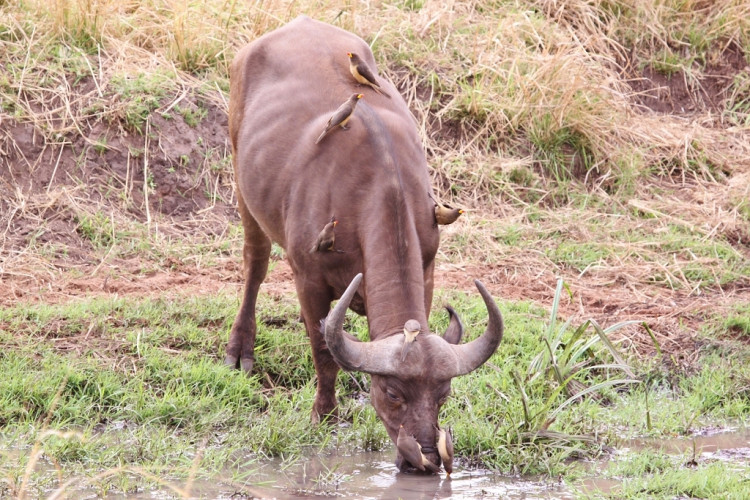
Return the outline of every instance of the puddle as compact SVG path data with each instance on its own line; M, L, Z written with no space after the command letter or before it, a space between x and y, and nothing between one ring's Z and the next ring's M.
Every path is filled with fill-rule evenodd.
M263 498L294 499L313 496L330 497L351 497L363 499L434 499L447 498L568 499L574 497L565 487L556 483L534 481L499 475L487 470L466 469L457 468L449 479L445 473L429 476L399 473L393 464L395 450L381 452L362 452L346 456L327 456L308 458L287 467L279 460L258 464L251 481L255 486L234 490ZM198 487L193 492L198 493Z
M616 454L622 458L627 459L628 455L634 452L649 450L657 450L672 455L682 455L694 452L695 460L702 462L719 460L729 462L750 462L750 429L731 429L723 428L702 431L691 436L670 439L656 438L641 438L624 440L617 449ZM619 479L601 477L608 466L608 460L593 463L591 468L587 468L592 476L581 480L578 486L581 492L588 495L611 494L621 483Z
M288 463L280 459L263 460L251 459L244 465L210 479L196 479L191 483L188 494L186 480L161 480L161 485L147 490L130 491L126 493L108 492L92 488L84 478L68 478L62 492L56 491L61 485L57 483L43 494L43 498L60 498L124 500L203 498L240 500L253 498L282 500L306 498L410 499L480 499L492 498L515 499L571 499L576 498L565 486L554 481L535 481L530 478L504 476L489 470L456 468L449 479L444 472L438 475L423 475L399 473L393 463L396 450L388 450L381 452L368 452L300 458ZM40 459L35 470L49 479L57 475L57 470L46 459ZM136 477L139 473L130 471L123 474Z
M265 498L288 499L310 498L411 499L433 499L452 498L465 499L488 498L521 499L572 499L578 496L563 485L552 480L540 481L503 475L487 470L462 468L460 462L449 479L445 473L429 476L398 473L393 463L396 451L389 449L381 452L360 452L348 454L332 454L301 458L287 463L281 459L266 460L248 459L246 464L207 480L196 480L192 483L189 495L185 495L186 481L167 481L161 486L149 491L141 491L124 494L105 494L107 499L206 498L231 499ZM691 453L694 447L696 460L750 461L750 429L723 431L703 432L687 438L663 439L632 439L623 441L618 448L617 455L625 457L631 452L647 449L656 449L671 454ZM588 477L578 484L579 492L607 492L617 487L619 481L601 476L609 463L605 460L591 463ZM66 498L103 498L82 482L65 490ZM41 459L37 469L47 476L57 475L55 469Z
M683 454L695 451L695 458L709 458L730 460L745 459L750 458L750 429L733 430L727 429L722 429L702 432L688 437L669 439L652 439L646 438L625 440L622 444L619 451L626 454L630 450L637 451L645 449L654 449L669 454Z

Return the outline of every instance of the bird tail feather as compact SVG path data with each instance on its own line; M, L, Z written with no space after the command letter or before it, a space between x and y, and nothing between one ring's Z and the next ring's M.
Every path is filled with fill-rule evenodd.
M315 142L315 144L317 144L326 136L329 131L329 129L327 129L322 132L322 133L317 139Z

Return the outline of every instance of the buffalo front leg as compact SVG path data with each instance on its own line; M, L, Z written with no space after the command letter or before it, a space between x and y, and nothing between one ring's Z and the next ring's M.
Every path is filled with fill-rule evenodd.
M336 408L337 404L335 392L335 385L339 367L333 358L326 344L321 323L329 311L332 298L328 289L307 289L302 290L299 284L299 280L295 279L303 317L307 334L310 340L314 364L317 377L317 387L311 415L312 423L318 423L329 416L336 416Z
M241 197L238 192L238 204L244 230L243 261L243 267L245 282L243 299L231 330L224 363L229 366L240 368L249 375L252 371L254 363L254 347L256 332L255 308L259 288L267 273L271 247L271 242L248 211Z

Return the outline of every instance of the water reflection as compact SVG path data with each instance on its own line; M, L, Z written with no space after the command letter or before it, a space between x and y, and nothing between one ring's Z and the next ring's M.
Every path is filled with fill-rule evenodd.
M578 494L552 480L542 481L502 475L488 470L466 469L459 460L450 479L443 473L436 475L422 475L399 473L393 463L395 450L390 449L382 452L335 452L298 458L292 461L285 461L281 459L263 460L253 457L238 460L235 468L209 480L196 479L188 487L184 481L166 481L152 490L115 494L109 492L103 496L109 499L202 498L237 499L258 498L296 499L313 497L332 498L342 497L368 499L439 499L448 498L465 499L488 498L523 499L569 499L581 494L599 494L614 491L620 483L615 479L601 478L608 462L600 461L591 464L590 477L577 484ZM638 439L623 441L618 448L618 455L627 456L628 452L645 448L662 450L667 453L684 454L695 450L696 458L713 460L744 461L750 459L750 428L729 432L704 433L681 439ZM101 498L101 492L88 486L85 477L64 490L67 498ZM56 476L57 469L45 460L40 460L36 467L43 477Z
M688 437L668 439L645 438L626 440L620 451L625 452L632 450L656 449L668 454L681 454L695 452L696 457L703 455L707 458L715 455L717 459L729 455L730 457L735 454L740 458L747 455L750 450L750 429L731 430L727 429L717 429L713 430L705 430L698 434Z
M277 460L259 464L252 476L254 485L264 485L262 491L253 486L247 493L255 496L288 499L310 496L342 496L366 499L390 499L407 498L411 499L476 498L541 499L551 498L562 499L573 497L566 489L556 483L539 482L504 476L485 470L468 470L457 468L449 479L444 473L437 475L424 475L397 473L393 463L394 451L383 452L363 452L347 455L334 455L310 457L290 465Z

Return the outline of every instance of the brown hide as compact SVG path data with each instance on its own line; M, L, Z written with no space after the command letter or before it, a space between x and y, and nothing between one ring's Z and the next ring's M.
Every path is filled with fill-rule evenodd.
M377 67L368 45L358 36L303 16L243 47L232 63L229 120L239 210L245 231L243 255L246 284L242 303L230 335L226 362L251 372L256 329L255 304L259 286L267 271L272 240L283 247L292 269L305 326L312 346L318 384L312 413L314 421L336 410L335 381L339 367L326 344L320 323L329 313L331 301L341 296L357 272L365 277L349 307L367 317L371 341L400 338L406 320L418 320L423 332L406 362L417 371L372 376L372 402L394 442L401 424L420 442L427 457L438 465L441 461L435 449L437 413L450 389L450 379L432 365L431 345L449 345L441 338L429 333L427 319L432 300L434 259L440 239L434 216L427 166L413 117L395 87L380 76L380 82L391 100L356 82L349 72L347 52L356 52L372 69ZM314 144L334 110L355 92L364 93L348 123L348 130L335 128L318 144ZM334 215L339 221L335 229L335 252L309 252L323 227Z

